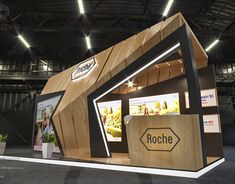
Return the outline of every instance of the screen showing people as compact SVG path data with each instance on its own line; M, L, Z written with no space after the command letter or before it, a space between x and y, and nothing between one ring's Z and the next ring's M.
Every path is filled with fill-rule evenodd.
M174 93L170 94L166 94L154 96L152 96L133 98L129 99L129 111L130 115L175 115L180 114L179 98L179 94L177 93Z
M122 140L122 126L121 107L121 100L114 100L116 101L111 101L101 102L97 103L98 105L100 116L105 129L106 135L109 142L121 142Z
M55 150L53 151L58 152L59 152L59 150L57 142L53 128L51 120L51 117L61 97L61 95L55 97L39 102L37 105L35 128L34 146L34 150L42 151L42 143L44 142L43 137L45 137L46 134L51 134L51 136L54 136Z

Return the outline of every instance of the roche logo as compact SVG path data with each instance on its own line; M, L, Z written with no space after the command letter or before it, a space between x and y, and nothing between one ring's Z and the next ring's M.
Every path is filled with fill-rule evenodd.
M91 70L95 67L96 63L96 62L95 58L94 58L87 60L80 64L72 74L72 80L76 80L84 77L88 75Z
M141 137L140 140L148 151L172 151L178 143L180 140L180 139L171 128L167 127L168 128L147 128L146 130Z

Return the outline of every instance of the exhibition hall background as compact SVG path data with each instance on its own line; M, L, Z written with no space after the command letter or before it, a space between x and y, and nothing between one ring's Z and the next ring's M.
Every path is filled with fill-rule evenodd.
M21 5L15 1L7 1L3 2L10 10L7 18L14 22L10 22L0 19L3 25L0 30L1 35L0 42L0 130L9 134L8 146L15 145L23 146L32 144L32 135L35 98L37 94L40 94L48 79L52 76L117 43L133 35L158 22L162 19L161 11L165 6L158 1L147 1L146 6L144 1L128 1L128 3L123 3L123 1L102 1L96 4L96 1L84 1L86 13L85 17L79 16L77 1L53 1L43 0L32 2L22 0ZM230 144L235 144L235 134L229 131L234 131L235 127L235 84L231 78L235 74L234 52L234 16L233 1L228 2L223 0L217 0L213 1L176 1L170 12L169 16L179 12L183 14L204 49L215 37L220 36L221 41L212 51L208 53L209 65L214 66L215 72L216 83L219 99L219 110L221 119L224 142ZM25 37L32 45L32 50L26 49L16 36L14 28L15 24L21 30ZM84 37L85 33L89 33L92 45L92 49L88 50L85 43Z
M47 82L46 81L39 81L42 83L36 87L39 87L32 92L28 92L27 89L23 90L19 90L14 92L4 91L3 89L0 93L0 127L3 132L7 132L9 136L8 146L14 145L23 146L30 146L32 143L32 135L34 116L34 112L36 95L40 93L40 87L43 87L43 82ZM232 104L228 105L229 97L225 95L220 87L217 87L219 98L219 110L221 117L222 128L223 138L224 144L234 144L234 139L233 134L229 132L232 131L231 126L234 122L235 114L234 108ZM215 65L215 73L215 74L219 75L216 72L220 72L220 66ZM172 81L167 81L162 84L160 82L159 86L162 86ZM228 132L227 135L223 132ZM217 86L219 85L217 82Z

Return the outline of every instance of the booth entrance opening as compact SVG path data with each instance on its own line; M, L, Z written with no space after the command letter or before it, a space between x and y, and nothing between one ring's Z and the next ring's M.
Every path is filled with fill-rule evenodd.
M125 160L127 165L139 166L188 170L198 170L204 167L209 163L218 160L220 156L211 156L207 154L203 120L203 115L199 82L194 55L190 38L184 25L171 35L123 70L94 92L88 97L90 116L96 116L99 129L93 128L94 122L90 123L91 145L91 149L92 157L110 157L117 158ZM159 137L163 135L167 135L174 146L171 147L166 144L150 144L148 137ZM93 139L93 133L97 135L100 133L102 138L101 143ZM144 140L143 135L149 129L157 129L147 135ZM103 145L103 149L97 149L97 144ZM188 157L187 164L183 161ZM185 107L186 102L190 107ZM175 86L178 82L180 86ZM96 145L92 145L93 140ZM185 97L186 92L189 95ZM93 132L99 130L101 132ZM172 131L165 131L167 129ZM172 137L171 132L175 138Z
M128 148L126 131L126 127L124 123L124 117L128 115L140 116L141 115L155 115L157 116L171 114L180 114L179 94L175 91L168 92L158 89L158 84L164 81L184 74L184 69L180 47L176 48L172 49L172 52L162 58L160 64L153 63L147 67L145 67L133 76L126 79L125 78L123 83L104 95L96 101L99 117L103 126L108 145L112 153L128 153Z

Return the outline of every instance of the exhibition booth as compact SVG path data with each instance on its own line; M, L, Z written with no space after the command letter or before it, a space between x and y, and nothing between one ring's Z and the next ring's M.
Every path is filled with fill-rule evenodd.
M60 152L64 159L74 159L74 162L61 160L61 164L81 167L85 167L154 174L189 177L197 178L224 161L221 134L221 129L217 94L213 67L207 64L207 55L186 22L182 15L179 13L107 49L50 78L37 100L35 114L33 149L41 152L43 141L42 137L45 133L52 132L56 138L54 152ZM50 160L34 160L40 163L50 163ZM20 159L27 162L26 158Z

